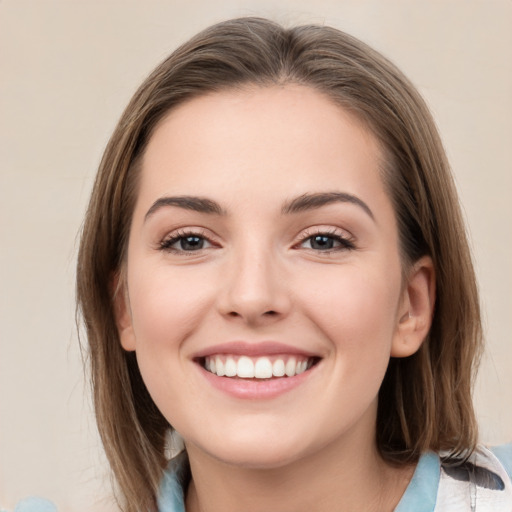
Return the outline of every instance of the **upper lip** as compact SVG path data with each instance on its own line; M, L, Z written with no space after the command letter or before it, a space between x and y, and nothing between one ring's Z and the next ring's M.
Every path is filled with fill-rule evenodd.
M192 355L193 358L202 358L217 354L226 354L251 356L255 357L269 355L287 354L304 356L309 357L319 357L319 355L307 350L275 341L252 342L240 341L234 341L213 345L205 348Z

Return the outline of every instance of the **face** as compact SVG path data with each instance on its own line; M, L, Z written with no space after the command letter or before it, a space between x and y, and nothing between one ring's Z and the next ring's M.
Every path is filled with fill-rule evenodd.
M315 90L292 85L217 93L194 99L170 112L155 130L143 158L140 183L128 244L126 279L117 317L121 341L125 350L135 350L143 378L155 403L192 450L225 462L251 467L276 467L330 449L356 442L371 443L375 432L377 394L391 354L403 340L400 327L407 305L402 286L397 227L394 212L379 172L380 150L375 140L358 120Z

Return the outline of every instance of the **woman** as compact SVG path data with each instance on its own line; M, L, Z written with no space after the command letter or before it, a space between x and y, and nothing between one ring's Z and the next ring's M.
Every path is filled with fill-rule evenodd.
M332 28L309 26L286 29L264 19L245 18L214 25L178 49L143 83L126 109L106 149L85 220L78 263L78 300L87 330L98 425L125 510L196 511L469 510L508 510L512 505L512 489L505 467L512 458L507 447L501 449L502 462L477 443L477 428L470 394L481 348L481 326L475 279L457 198L443 149L429 111L412 85L391 63L359 41ZM169 439L174 430L182 436L186 450L169 462Z

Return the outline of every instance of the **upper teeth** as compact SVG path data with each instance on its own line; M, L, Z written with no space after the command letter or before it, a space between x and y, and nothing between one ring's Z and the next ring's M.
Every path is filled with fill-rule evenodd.
M271 357L261 357L253 358L245 356L209 356L205 358L205 369L218 376L265 379L284 376L291 377L304 372L309 367L309 359L305 357L285 356Z

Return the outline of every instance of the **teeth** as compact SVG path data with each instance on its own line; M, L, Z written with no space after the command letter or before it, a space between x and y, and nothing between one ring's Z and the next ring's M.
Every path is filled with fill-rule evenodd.
M245 356L222 356L221 355L205 357L204 366L206 370L219 376L236 377L248 379L252 378L263 379L269 379L273 377L292 377L300 374L306 371L312 364L312 360L301 357L290 356L264 357L252 358Z
M273 364L272 368L272 372L275 377L281 377L285 375L285 364L283 360L284 359L277 359Z
M216 372L218 376L224 376L225 374L224 364L222 360L219 358L217 358L216 361Z
M250 358L243 356L238 360L237 369L237 376L244 378L255 378L255 369L254 364Z
M285 374L289 377L294 376L296 373L297 366L295 357L291 357L287 362L285 368Z
M235 360L231 357L228 357L226 360L225 367L224 365L225 375L228 377L232 377L237 375L237 364Z
M271 378L273 374L273 368L272 364L268 358L263 357L263 358L258 358L254 367L254 376L257 378Z
M301 361L303 362L299 362L297 365L296 373L298 374L302 373L306 370L307 362L305 361Z

